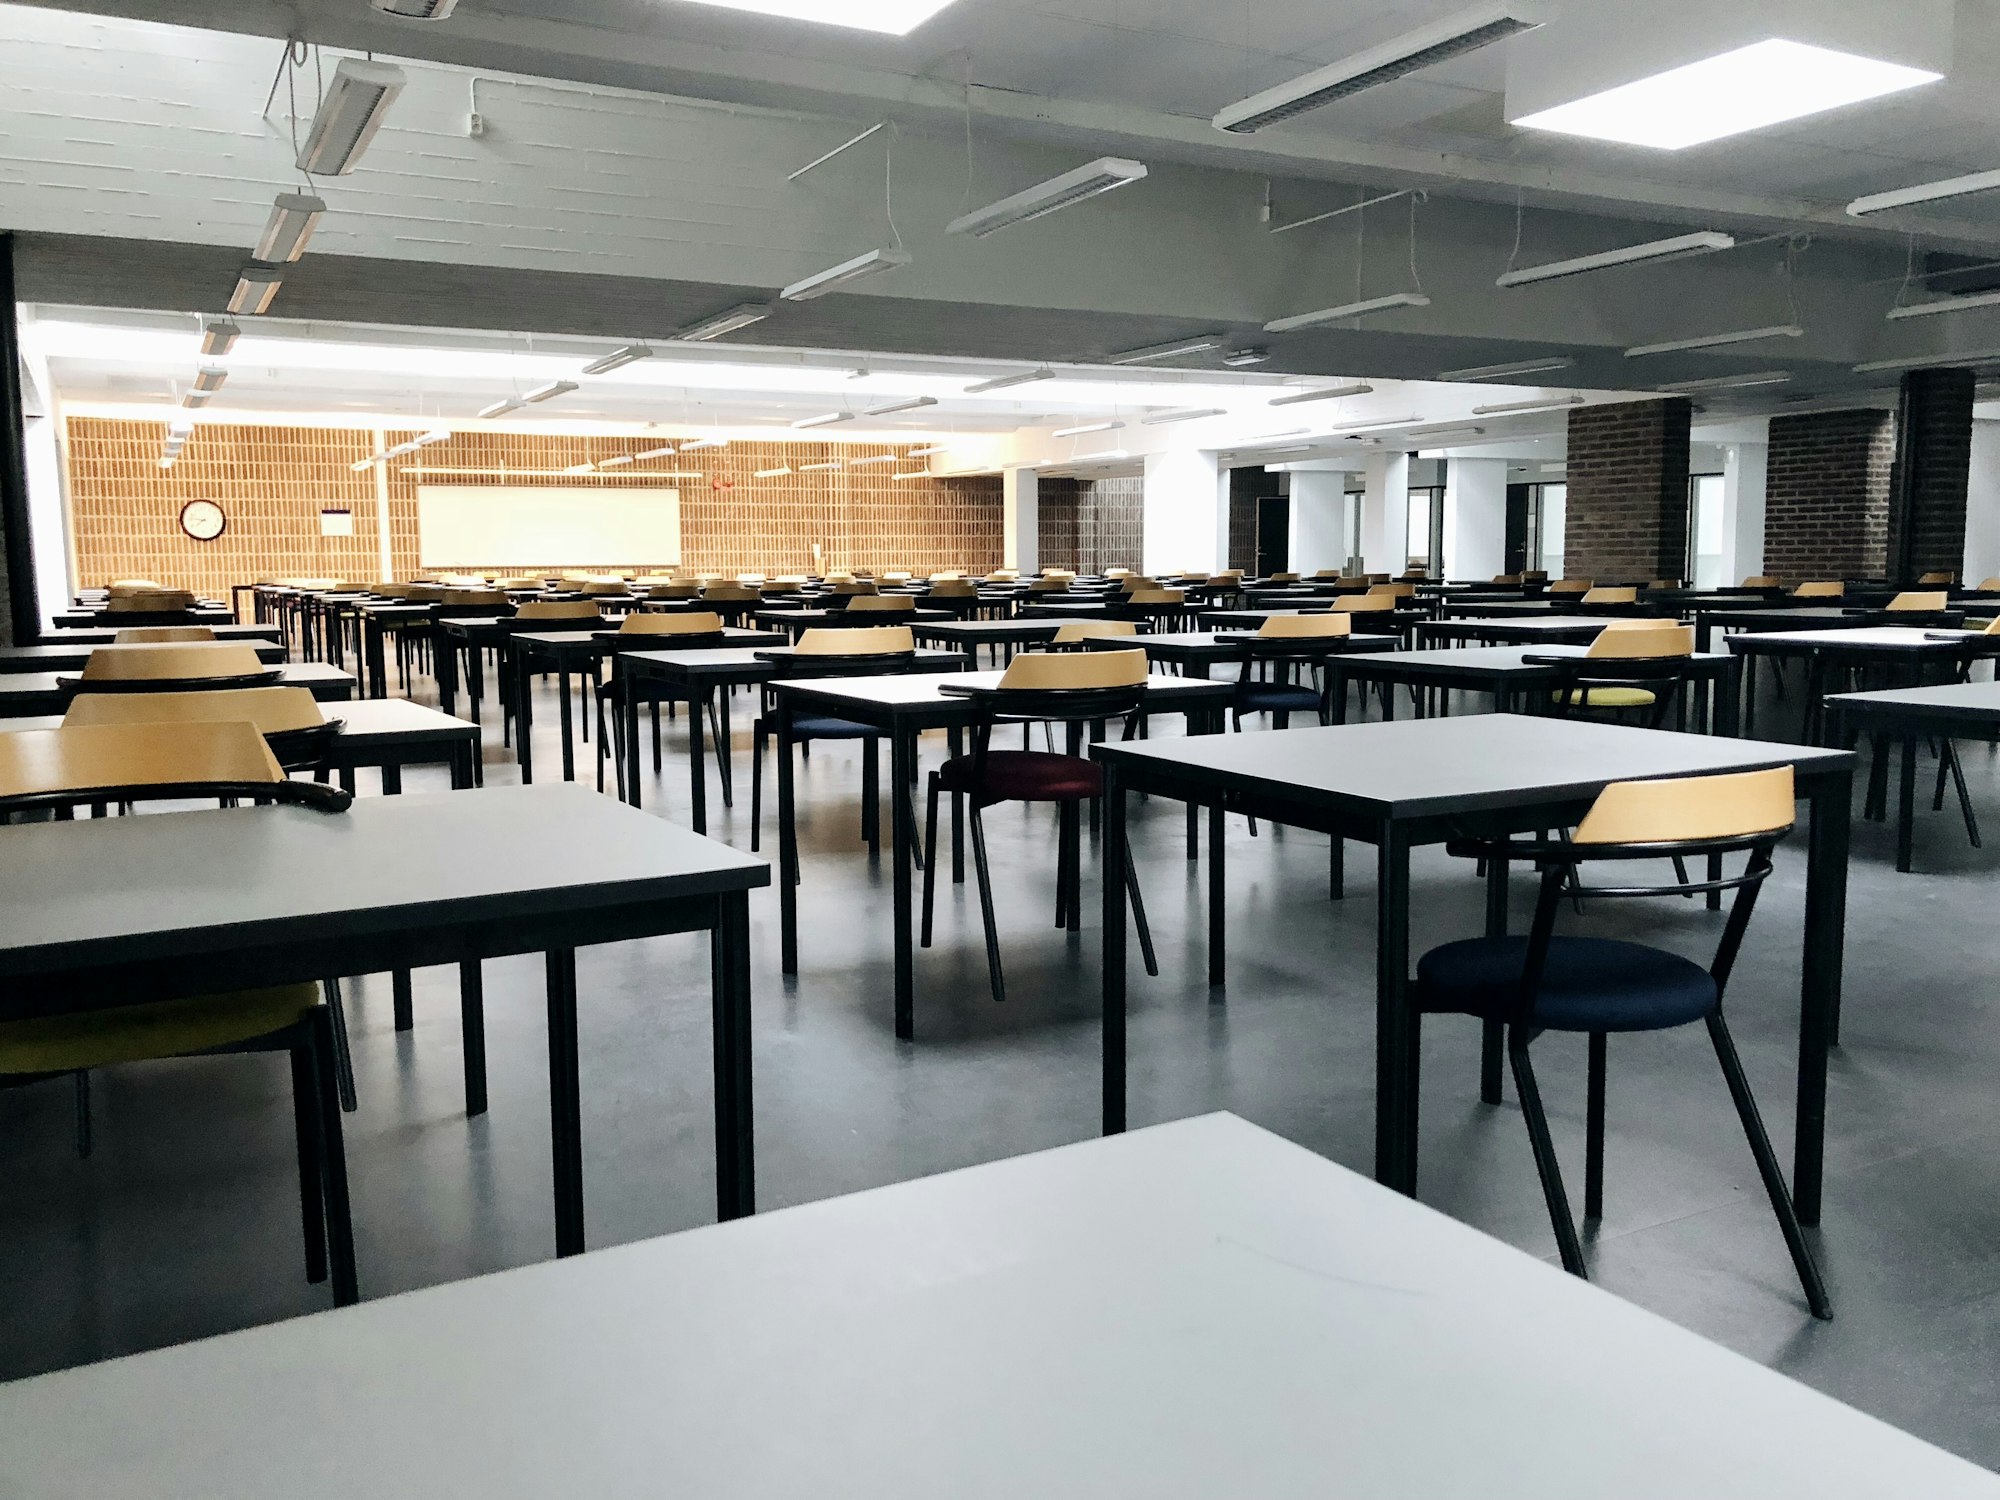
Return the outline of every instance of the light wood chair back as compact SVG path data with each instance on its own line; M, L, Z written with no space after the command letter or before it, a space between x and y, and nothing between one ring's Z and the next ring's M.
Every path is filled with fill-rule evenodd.
M81 675L85 682L199 680L238 677L262 677L271 670L259 658L255 647L245 642L101 646L92 651Z
M1918 580L1918 588L1949 588L1957 582L1957 573L1945 571L1934 571L1922 575Z
M1416 591L1414 584L1406 582L1392 582L1370 585L1368 592L1370 596L1390 598L1396 600L1414 598Z
M1516 586L1524 582L1521 574L1503 574L1495 576L1492 580L1494 586Z
M1591 659L1643 660L1688 657L1694 653L1695 637L1693 627L1671 620L1631 620L1617 622L1599 633L1585 653Z
M1036 652L1017 655L1004 672L999 686L1002 691L1058 691L1130 687L1144 684L1151 674L1146 653L1142 650L1069 653Z
M1948 609L1949 597L1946 591L1906 591L1896 595L1886 606L1887 612L1939 612Z
M104 724L0 734L0 797L19 797L133 787L166 787L215 783L270 784L286 778L259 729L245 720L217 722Z
M2000 592L2000 576L1986 578L1976 586L1976 591L1983 593L1989 593Z
M379 598L394 600L408 600L412 598L416 587L415 585L384 581L367 584L365 592Z
M1018 581L1020 574L1017 569L1004 568L994 570L986 575L984 581L992 583L1009 583Z
M648 586L648 592L651 597L662 599L693 599L701 596L702 589L699 584L691 582L668 581Z
M62 719L63 728L129 724L250 723L263 735L282 734L321 727L329 721L308 688L269 687L132 694L82 694L72 701Z
M1128 573L1121 578L1119 584L1121 593L1129 595L1142 589L1154 589L1160 586L1158 580L1149 576Z
M1549 573L1545 570L1524 570L1520 577L1523 583L1547 583L1549 579Z
M756 589L737 584L716 583L703 588L700 597L707 601L730 603L745 603L755 601L760 597Z
M140 579L125 579L114 581L107 586L107 592L110 597L119 597L134 593L156 593L166 591L166 586L154 580Z
M1028 586L1031 593L1048 593L1067 592L1070 586L1070 580L1059 578L1046 577L1030 581Z
M213 643L216 639L214 629L206 626L157 626L153 627L133 627L117 630L113 644L122 645L147 645Z
M932 583L929 590L929 597L943 599L978 598L978 587L976 583L962 578L942 580Z
M623 596L630 592L630 585L621 580L592 580L581 584L580 591L587 599Z
M1164 606L1184 604L1186 596L1184 590L1156 587L1136 590L1126 595L1126 603L1137 606Z
M1794 591L1794 597L1803 598L1838 598L1845 596L1845 583L1838 581L1808 581L1800 584Z
M1133 570L1125 567L1111 567L1104 570L1103 576L1107 579L1122 579L1133 576ZM1052 572L1045 571L1045 576L1054 576Z
M1352 632L1352 621L1348 613L1300 615L1274 615L1265 620L1257 633L1261 639L1315 639L1350 636Z
M915 597L895 595L887 596L870 593L853 596L847 606L847 612L852 614L873 613L913 613L918 605Z
M1371 593L1363 595L1350 595L1338 597L1329 602L1329 608L1340 614L1390 612L1395 610L1399 601L1395 595Z
M1595 585L1591 580L1579 579L1563 579L1550 584L1547 591L1552 594L1588 594Z
M1268 582L1279 585L1290 585L1299 583L1302 577L1296 572L1287 571L1270 574Z
M1594 587L1584 593L1581 602L1593 605L1614 605L1636 603L1639 590L1635 587Z
M504 608L509 603L506 593L499 589L452 588L446 590L441 603L457 608Z
M1787 830L1796 821L1794 771L1789 766L1762 771L1666 780L1615 783L1604 788L1572 838L1576 844L1666 844L1744 837Z
M833 583L830 592L836 596L854 597L874 595L878 593L878 585L873 582L850 577Z
M546 621L594 619L599 617L598 605L586 599L573 600L533 600L525 602L518 608L515 618L524 621Z
M678 614L632 614L625 617L618 628L621 635L674 636L719 634L725 629L721 616L711 611L692 611Z
M1138 629L1137 623L1129 620L1100 620L1068 623L1059 627L1053 643L1057 645L1078 644L1100 639L1120 639L1136 637Z
M1745 588L1760 589L1775 589L1781 586L1781 580L1775 576L1767 575L1757 575L1744 578L1741 586Z
M191 610L196 602L194 594L186 591L159 591L115 594L106 599L106 611L113 613L140 613L169 614Z
M907 626L813 628L804 632L794 653L801 656L879 656L912 654L916 649L913 631Z

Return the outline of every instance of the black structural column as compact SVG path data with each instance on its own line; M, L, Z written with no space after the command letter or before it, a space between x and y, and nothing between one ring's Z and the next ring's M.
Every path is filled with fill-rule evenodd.
M1927 573L1959 574L1964 558L1975 381L1971 368L1913 370L1903 377L1898 410L1896 455L1892 478L1888 525L1888 577L1893 584L1907 588Z
M34 644L40 637L40 615L34 576L29 525L24 412L14 272L14 236L0 233L0 548L4 549L4 611L0 611L0 644Z

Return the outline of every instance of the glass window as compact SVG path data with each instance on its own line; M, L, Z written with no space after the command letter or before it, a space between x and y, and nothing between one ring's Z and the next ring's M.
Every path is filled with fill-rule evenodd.
M1433 568L1440 562L1438 552L1441 535L1444 490L1440 487L1425 487L1410 490L1407 516L1406 559L1407 564Z
M1528 569L1546 571L1552 580L1564 577L1565 521L1567 486L1561 482L1533 486L1529 518Z
M1690 532L1688 553L1693 565L1692 585L1699 589L1712 589L1724 586L1723 568L1725 539L1724 480L1722 475L1697 475L1690 480Z

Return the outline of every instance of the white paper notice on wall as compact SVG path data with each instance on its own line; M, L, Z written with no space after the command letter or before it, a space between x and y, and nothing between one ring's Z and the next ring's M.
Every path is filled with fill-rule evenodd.
M647 486L536 487L497 485L419 485L418 494L421 567L508 567L673 566L681 561L679 490Z
M320 532L323 537L350 537L354 535L353 513L349 510L341 509L322 509L320 513Z

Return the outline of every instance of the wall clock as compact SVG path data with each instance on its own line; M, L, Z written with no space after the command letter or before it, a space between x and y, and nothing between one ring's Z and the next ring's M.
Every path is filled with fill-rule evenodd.
M188 537L201 542L213 541L223 534L227 524L225 513L217 503L211 500L202 499L189 502L181 510L179 520L181 528Z

